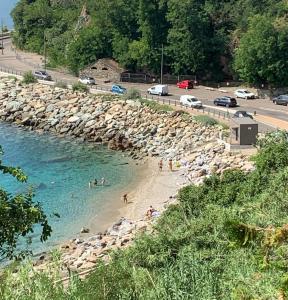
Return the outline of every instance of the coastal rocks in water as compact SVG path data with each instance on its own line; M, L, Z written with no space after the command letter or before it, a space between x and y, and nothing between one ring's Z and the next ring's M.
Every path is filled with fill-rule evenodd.
M91 96L85 93L76 92L66 89L60 89L42 85L38 83L33 85L22 85L17 81L15 82L3 77L0 81L1 88L0 93L0 118L5 121L12 122L26 126L32 129L39 129L61 135L67 135L87 141L108 144L109 148L114 150L129 151L133 150L133 157L141 159L145 156L159 156L165 158L180 159L189 154L196 148L210 141L216 141L219 135L220 128L209 126L204 127L192 119L183 118L183 112L162 113L154 111L139 101L123 100L116 96L114 101L107 100L107 95L95 95Z

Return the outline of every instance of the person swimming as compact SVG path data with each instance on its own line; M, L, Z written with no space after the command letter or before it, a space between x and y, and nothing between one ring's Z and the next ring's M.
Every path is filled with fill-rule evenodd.
M89 188L96 187L98 183L97 179L92 180L94 181L89 181Z
M104 186L106 182L105 178L103 176L101 179L101 185Z

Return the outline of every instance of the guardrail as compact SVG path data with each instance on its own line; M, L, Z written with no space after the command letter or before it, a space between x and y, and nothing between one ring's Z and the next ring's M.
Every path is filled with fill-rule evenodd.
M150 96L148 99L147 93L144 98L147 100L150 100L155 101L162 104L166 104L172 106L178 107L182 109L184 108L188 110L194 111L212 116L219 119L228 120L232 117L232 115L228 110L226 111L203 106L202 108L195 108L182 105L179 100L176 99L166 98L158 96L148 95ZM89 87L89 92L91 93L104 92L111 92L110 87L95 85L97 86ZM16 70L0 67L0 72L3 72L8 73L12 75L23 76L24 72ZM69 85L69 81L62 79L58 80L56 77L54 80L53 78L53 84L56 85L59 83L63 82ZM204 101L209 99L199 99L200 101ZM51 85L52 81L48 83ZM72 88L72 86L69 87Z
M162 97L156 96L151 95L149 99L147 95L146 94L145 99L148 100L155 101L162 104L166 104L172 106L178 107L183 109L184 108L188 110L194 111L212 116L219 119L228 120L232 117L232 115L228 110L226 111L222 110L214 109L210 107L205 107L205 104L203 107L199 108L195 108L186 106L181 104L179 100L175 99L166 99ZM209 99L199 99L200 101L204 101Z
M6 68L0 66L0 72L2 72L7 73L12 75L23 76L24 72L18 70Z

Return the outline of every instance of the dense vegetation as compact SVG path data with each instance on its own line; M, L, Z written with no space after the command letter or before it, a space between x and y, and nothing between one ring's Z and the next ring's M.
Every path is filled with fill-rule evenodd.
M65 66L75 73L101 57L113 57L123 66L131 70L149 71L159 75L162 43L164 45L165 71L175 74L191 74L203 79L212 79L221 80L225 77L237 76L250 84L268 84L272 86L285 86L288 82L288 50L288 24L287 19L288 5L286 0L183 0L100 0L20 0L12 13L15 25L14 41L18 48L43 53L45 39L48 53L50 66ZM80 13L84 3L87 3L88 16Z
M31 189L26 193L22 193L12 194L0 186L0 262L4 259L21 258L27 254L28 249L17 247L20 238L22 237L22 243L23 241L23 237L29 237L29 234L33 232L35 224L39 224L42 228L40 237L41 241L45 241L50 235L52 230L48 223L47 218L39 203L33 202L33 192ZM10 167L2 163L2 159L3 151L0 145L0 176L12 176L20 182L27 182L27 177L20 168Z
M143 234L136 239L134 246L122 251L115 252L109 265L99 263L95 271L82 282L73 278L69 288L65 289L55 281L57 274L50 272L53 282L43 273L33 275L24 267L17 281L9 272L0 289L1 299L118 299L193 299L197 300L228 299L286 299L288 292L287 275L288 239L288 140L287 133L279 132L269 135L259 142L260 151L255 157L255 170L248 174L238 170L226 171L222 176L214 175L206 179L202 186L187 186L179 192L179 203L170 207L157 223L152 234ZM10 287L13 279L13 289Z

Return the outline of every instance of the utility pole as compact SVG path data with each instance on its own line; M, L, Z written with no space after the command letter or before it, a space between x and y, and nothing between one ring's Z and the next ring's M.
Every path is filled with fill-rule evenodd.
M1 45L2 55L4 55L4 33L3 32L4 28L3 23L3 19L1 19L1 37L2 37L1 41Z
M161 77L160 81L161 79L161 85L163 82L163 70L164 56L164 48L162 43L162 47L161 60Z
M46 66L47 54L46 47L46 43L45 28L44 30L44 69L46 72Z

